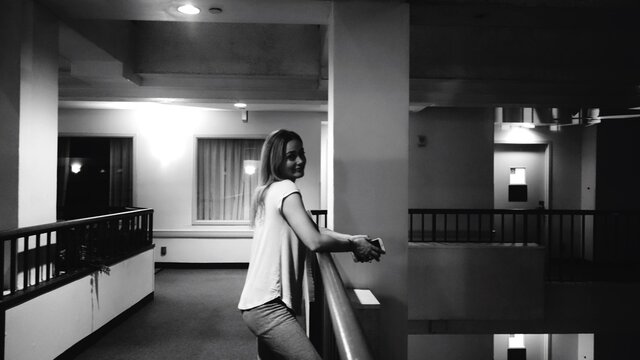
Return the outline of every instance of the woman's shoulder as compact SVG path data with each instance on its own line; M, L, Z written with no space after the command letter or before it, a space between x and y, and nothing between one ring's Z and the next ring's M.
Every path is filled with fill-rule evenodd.
M294 182L288 179L285 179L274 182L271 186L272 187L284 188L288 188L292 187L297 188L297 187Z
M287 179L283 180L282 180L272 183L269 188L269 192L273 193L277 193L281 194L286 193L290 193L294 192L299 191L297 187L293 181Z

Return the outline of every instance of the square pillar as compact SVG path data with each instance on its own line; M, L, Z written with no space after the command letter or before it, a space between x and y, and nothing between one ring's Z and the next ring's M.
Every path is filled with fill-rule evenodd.
M380 330L379 359L405 359L407 354L407 286L408 180L409 57L409 5L404 3L334 2L329 27L329 60L328 205L330 226L339 231L382 237L388 254L378 263L355 264L348 253L335 256L345 282L349 287L370 289L381 302L380 323L385 324Z
M0 137L0 165L3 169L0 178L0 228L13 228L56 221L56 197L58 113L58 22L52 15L31 0L9 0L0 18L0 30L3 47L3 53L0 65Z

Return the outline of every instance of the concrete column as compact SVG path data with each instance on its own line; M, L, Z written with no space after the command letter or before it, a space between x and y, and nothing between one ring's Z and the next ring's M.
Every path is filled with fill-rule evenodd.
M22 4L22 0L8 0L0 14L0 42L3 48L0 58L0 185L0 229L15 228L18 223L18 147L19 125L20 93L20 55L21 33L20 24Z
M336 230L382 237L388 253L380 263L354 264L349 254L339 254L336 258L347 286L371 289L381 303L381 330L378 359L407 359L407 284L408 175L409 57L409 4L388 3L334 2L329 28L329 86L328 207L331 224Z
M3 170L0 179L0 229L32 225L55 221L56 207L57 137L58 85L58 29L56 20L47 12L32 1L9 0L7 10L2 12L0 24L3 53L0 65L0 163Z

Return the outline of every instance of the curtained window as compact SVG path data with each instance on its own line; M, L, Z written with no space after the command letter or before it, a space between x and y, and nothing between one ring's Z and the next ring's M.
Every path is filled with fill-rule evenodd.
M104 214L123 207L132 206L132 163L133 139L129 137L59 137L58 142L57 219L69 219Z
M264 139L241 139L219 138L212 139L200 138L197 142L197 192L196 197L197 221L222 221L230 223L247 223L249 218L251 202L255 189L258 185L260 153Z

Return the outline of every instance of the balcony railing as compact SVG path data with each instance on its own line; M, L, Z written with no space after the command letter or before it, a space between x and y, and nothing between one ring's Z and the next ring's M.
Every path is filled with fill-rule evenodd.
M67 281L95 270L108 271L108 266L146 249L152 247L153 210L128 208L118 213L14 229L0 232L0 261L3 277L3 292L0 297L3 303L28 300L23 295L35 295L49 291Z
M307 313L308 335L323 359L328 360L338 359L345 360L353 360L357 359L366 360L373 359L365 338L332 257L330 253L315 253L308 252L307 257L306 299ZM311 214L317 224L326 223L327 210L312 210ZM323 216L324 222L320 221Z
M554 281L627 281L640 279L640 211L543 210L451 209L409 209L410 226L409 241L414 242L482 243L545 246L547 254L547 279Z

